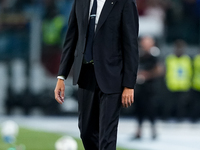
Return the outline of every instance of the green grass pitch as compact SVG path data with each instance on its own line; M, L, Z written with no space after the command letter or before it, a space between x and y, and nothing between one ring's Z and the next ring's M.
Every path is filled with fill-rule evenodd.
M52 133L35 130L28 129L22 128L20 128L18 137L17 138L16 144L19 145L19 144L23 144L26 146L26 150L55 150L55 146L54 145L57 140L58 139L63 136L62 134ZM3 142L3 140L1 137L0 142L0 150L6 150L11 146ZM78 145L78 150L84 150L82 143L80 139L74 139L77 141ZM128 149L119 148L116 150L126 150Z

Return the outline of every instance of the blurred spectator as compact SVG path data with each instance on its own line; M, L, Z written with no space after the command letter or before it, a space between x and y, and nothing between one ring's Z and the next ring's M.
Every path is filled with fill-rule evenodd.
M165 17L165 12L162 1L160 0L148 0L147 3L147 7L144 13L146 16L150 16L158 19L164 21Z
M166 12L166 22L165 20L166 26L166 34L167 42L172 42L177 39L182 39L186 41L187 43L192 44L198 44L199 42L199 38L200 32L199 27L200 29L200 4L199 0L170 0L170 3L168 3L168 8Z
M197 121L200 116L200 54L199 54L195 56L193 60L193 73L192 88L190 98L191 96L191 118L193 122Z
M1 61L6 62L6 66L7 66L9 71L7 75L9 79L7 88L7 92L5 102L5 108L8 114L10 114L12 109L16 106L22 107L27 110L29 102L25 97L26 83L26 78L28 74L29 62L28 58L29 54L29 47L30 41L29 37L30 33L30 29L29 27L30 21L27 17L25 13L23 13L23 6L31 1L11 0L3 0L0 4L1 5L0 20L0 57ZM21 84L15 84L20 83Z
M165 13L164 4L162 0L139 0L137 1L138 11L140 15L140 20L139 18L140 24L140 29L139 33L141 37L142 36L149 35L154 37L158 39L162 39L164 34L164 27Z
M138 122L138 128L136 134L134 138L136 139L140 139L141 138L142 126L143 120L147 117L148 117L151 123L152 133L152 138L154 139L156 138L155 119L155 106L154 97L155 93L154 86L155 79L162 73L158 70L160 70L158 66L158 57L160 53L160 50L156 47L155 46L155 42L153 38L149 37L142 37L141 41L140 42L140 60L138 73L136 89L135 98L135 103L136 111Z
M68 20L67 17L68 19L71 9L72 5L74 0L57 0L56 3L56 4L59 9L60 13L66 17L66 20Z
M200 1L198 0L184 0L182 1L183 5L184 15L188 16L186 17L190 17L194 18L199 19L200 15L200 11L199 7L200 5Z
M162 19L164 22L163 18L164 20L165 14L165 8L164 10L165 6L164 8L165 5L163 1L161 0L137 0L137 4L138 12L140 16L150 16Z
M192 69L192 65L190 57L188 55L184 54L184 51L186 44L183 40L176 40L175 45L174 54L169 54L171 55L167 56L165 61L166 65L166 85L169 91L168 98L165 102L165 116L171 114L175 110L175 114L178 119L184 119L182 118L186 116L186 107L188 103L188 97L187 99L188 93L189 89L190 91L191 85Z
M42 43L43 47L42 52L42 61L44 65L50 74L55 75L57 74L57 70L60 62L61 49L62 39L63 30L65 25L65 18L61 15L59 14L55 4L55 0L45 0L45 11L46 9L45 15L43 20L42 31Z
M144 15L145 10L146 10L147 5L146 2L147 4L146 0L137 0L137 6L138 12L140 16Z
M183 6L184 23L185 29L184 31L186 35L185 34L185 39L189 42L193 44L194 42L198 43L199 42L200 28L200 6L198 0L183 0L182 4Z
M0 11L5 13L10 12L22 12L25 6L25 5L29 5L33 4L33 0L1 0L0 4L1 6L1 7Z

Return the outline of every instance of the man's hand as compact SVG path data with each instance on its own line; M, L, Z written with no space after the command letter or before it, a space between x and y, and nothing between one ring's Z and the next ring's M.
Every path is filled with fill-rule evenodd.
M131 107L131 105L134 101L134 89L132 89L125 87L122 94L122 106L128 108L130 105Z
M54 91L55 95L55 98L58 103L62 104L64 101L64 97L65 87L64 80L60 79L58 79L56 87Z

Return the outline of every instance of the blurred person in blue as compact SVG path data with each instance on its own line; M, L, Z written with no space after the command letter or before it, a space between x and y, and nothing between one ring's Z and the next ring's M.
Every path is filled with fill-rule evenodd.
M166 84L168 91L168 98L165 102L164 112L164 116L166 119L170 115L177 117L177 119L181 121L183 118L187 116L186 110L187 112L188 98L188 94L191 87L192 73L192 62L190 57L186 54L184 52L186 45L185 41L179 39L175 41L175 43L174 54L171 54L167 56L165 61L166 67L166 74L165 76Z
M150 120L151 124L152 135L152 139L156 139L155 114L155 101L154 97L156 93L155 88L155 81L157 77L161 75L161 69L159 68L158 57L160 55L160 51L158 47L155 46L155 41L152 37L146 36L141 38L140 43L140 55L139 68L138 72L136 88L135 97L136 101L135 102L135 106L138 124L138 128L135 135L134 139L140 139L142 134L142 124L146 116Z
M73 1L74 0L57 0L56 3L57 7L58 7L61 14L68 18L69 18L70 11L72 7Z
M190 94L191 100L191 109L190 107L191 113L191 118L193 122L199 121L198 120L200 116L200 53L196 55L193 59L193 74L192 83L191 96Z

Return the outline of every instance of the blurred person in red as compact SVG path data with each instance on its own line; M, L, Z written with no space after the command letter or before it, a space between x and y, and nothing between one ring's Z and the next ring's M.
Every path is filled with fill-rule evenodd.
M155 117L155 104L154 99L155 91L155 87L154 83L156 78L161 75L162 72L160 66L159 68L158 59L159 54L160 56L160 51L158 47L155 46L155 42L153 38L151 37L146 36L141 38L140 43L140 60L138 74L137 80L135 97L136 101L135 103L136 113L138 121L138 128L135 136L134 139L139 139L141 138L142 130L142 124L146 116L147 117L148 117L151 123L152 135L152 139L156 138Z
M191 118L193 122L196 122L200 116L200 53L194 57L193 62L193 76L192 83L191 96L190 94L191 100Z
M138 12L140 16L144 15L144 13L147 7L147 0L137 0L137 4Z
M161 0L137 0L137 4L138 12L140 16L155 16L161 18L163 20L165 16L165 10L166 2L164 2Z
M152 17L154 17L161 20L162 21L164 21L165 17L165 3L161 0L147 0L146 4L147 6L144 12L144 15Z
M188 102L188 91L189 91L191 87L192 69L192 65L191 58L183 52L185 51L186 45L185 41L181 40L176 40L175 43L174 54L171 54L167 56L165 61L166 67L166 76L165 74L166 85L169 93L167 95L169 100L165 101L164 114L164 118L169 117L169 115L173 115L173 113L179 119L177 120L181 120L187 115L186 110L186 109Z

